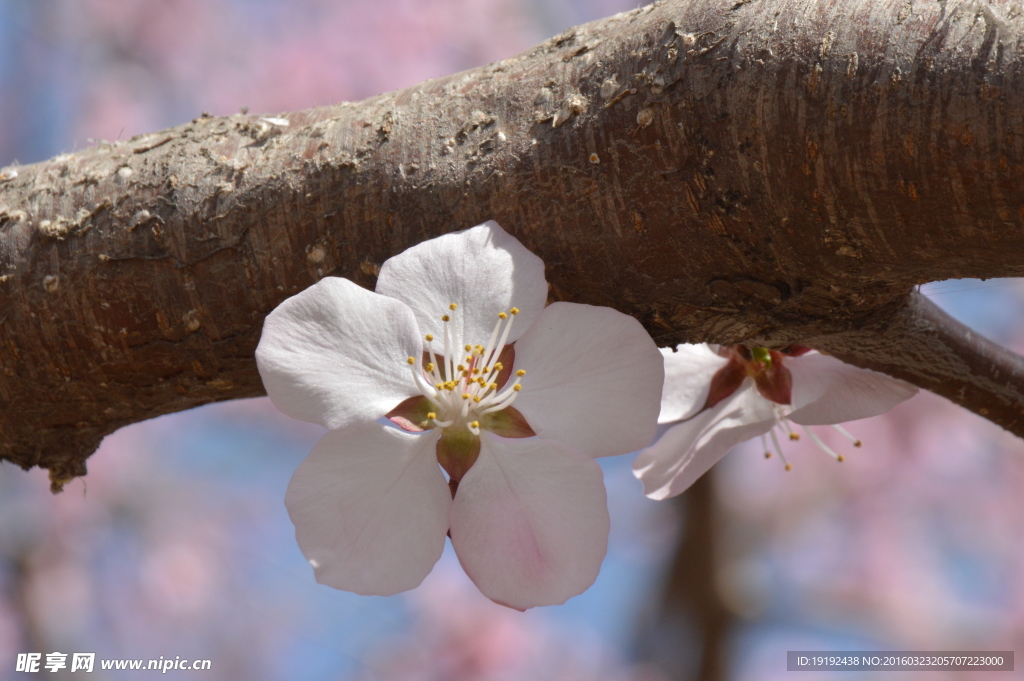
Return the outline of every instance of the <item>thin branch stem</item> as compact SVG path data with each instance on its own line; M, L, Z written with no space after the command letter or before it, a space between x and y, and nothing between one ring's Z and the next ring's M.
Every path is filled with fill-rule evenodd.
M979 334L952 317L923 295L913 292L904 306L882 326L853 331L813 340L814 346L854 365L886 373L932 391L996 423L1015 435L1024 437L1024 358Z

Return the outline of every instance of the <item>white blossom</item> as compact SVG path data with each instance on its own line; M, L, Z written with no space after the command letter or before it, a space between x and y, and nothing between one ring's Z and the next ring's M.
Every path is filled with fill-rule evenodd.
M880 373L854 367L830 356L795 345L783 351L738 346L717 348L704 344L682 344L675 350L662 348L666 373L659 424L672 424L655 443L641 452L634 463L633 472L643 483L646 496L661 500L682 493L734 446L755 437L770 435L777 452L782 455L775 430L795 439L800 436L789 425L832 425L858 447L861 443L836 424L882 414L917 393L917 387ZM806 433L828 453L842 460L809 429Z
M601 470L592 457L623 454L648 444L655 433L664 365L655 345L637 321L609 308L559 302L546 306L547 290L543 262L493 222L426 241L383 263L374 293L341 278L326 278L281 304L266 319L256 358L270 400L284 413L331 429L294 474L285 499L300 547L321 583L362 594L391 594L418 586L441 554L447 532L466 573L490 599L517 609L560 603L586 589L596 578L607 547L609 520Z

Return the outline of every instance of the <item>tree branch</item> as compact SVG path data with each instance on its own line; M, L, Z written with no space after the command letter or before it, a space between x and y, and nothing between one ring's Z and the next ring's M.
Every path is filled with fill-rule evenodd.
M914 292L907 304L880 327L868 327L814 340L815 347L828 352L848 363L886 373L932 391L988 419L1019 436L1024 437L1024 358L980 335L951 317L922 295Z
M951 0L943 3L872 3L861 0L670 0L568 31L517 57L361 102L286 114L288 127L254 116L204 117L175 128L0 173L0 400L0 459L48 467L55 484L84 472L84 460L104 435L127 423L213 401L262 394L252 355L264 315L284 299L326 275L345 276L370 287L383 260L420 240L494 218L546 261L554 298L613 306L642 320L660 341L778 342L887 326L916 284L944 278L1024 276L1024 56L1019 46L1024 20L1011 6ZM942 363L929 381L957 380Z

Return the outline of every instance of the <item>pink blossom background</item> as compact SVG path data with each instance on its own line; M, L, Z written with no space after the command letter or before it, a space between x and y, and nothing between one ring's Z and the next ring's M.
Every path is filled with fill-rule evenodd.
M638 656L640 623L655 607L680 524L675 505L643 500L626 456L604 461L613 525L609 555L596 586L563 606L520 614L489 603L467 581L450 550L419 589L387 599L355 596L316 585L296 546L282 501L290 474L324 431L280 416L265 399L220 404L135 425L110 436L89 463L90 475L51 497L45 474L0 464L0 679L31 678L13 671L17 652L96 652L98 658L211 658L207 679L414 680L631 680L668 678ZM717 469L720 550L717 589L737 619L729 639L730 679L782 679L787 649L866 650L1015 649L1024 637L1024 466L1022 441L935 396L922 394L885 416L848 425L866 444L858 451L824 427L817 432L848 459L841 466L806 441L786 444L792 473L751 444L732 452ZM568 26L633 7L622 0L85 0L0 1L0 165L38 160L103 139L123 139L209 113L278 112L361 98L516 54ZM1024 286L1013 282L931 284L925 291L967 323L1018 350L1024 349ZM994 679L1003 674L890 673L892 679ZM173 679L199 673L168 672ZM124 671L117 678L148 677Z

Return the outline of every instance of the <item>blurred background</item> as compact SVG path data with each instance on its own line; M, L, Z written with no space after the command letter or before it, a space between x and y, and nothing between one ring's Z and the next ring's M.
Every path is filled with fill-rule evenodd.
M768 680L786 677L786 650L1009 650L1024 642L1024 444L999 428L930 394L922 394L887 415L848 426L866 445L857 451L827 427L819 435L848 458L841 466L807 442L786 443L791 472L753 446L740 446L685 496L667 503L645 500L630 471L631 456L603 460L612 518L610 550L596 585L565 605L518 613L487 602L464 576L450 549L419 589L391 598L361 597L318 586L295 543L282 500L290 475L324 431L282 416L264 399L219 404L131 426L108 437L89 463L89 475L52 497L45 474L0 463L0 679L32 678L14 671L18 652L95 652L98 658L211 659L210 672L168 672L167 678L339 681L668 681L678 679ZM513 55L573 25L635 7L621 0L0 0L0 168L186 122L204 111L223 116L247 108L269 114L362 98ZM1004 280L941 282L923 288L934 301L971 326L1018 351L1024 350L1024 284ZM966 672L888 673L886 679L970 679ZM155 672L97 671L90 678L148 678ZM869 673L846 672L834 678L867 679ZM46 678L76 678L65 670Z

